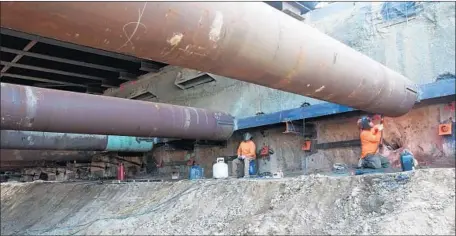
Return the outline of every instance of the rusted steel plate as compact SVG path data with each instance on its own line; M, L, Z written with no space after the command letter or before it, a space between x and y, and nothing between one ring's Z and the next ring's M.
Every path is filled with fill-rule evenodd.
M233 132L234 126L233 117L226 113L206 110L204 109L140 101L78 93L2 83L1 84L1 130L19 130L68 133L101 134L146 137L158 137L209 140L227 140Z
M417 98L416 85L405 77L336 40L301 22L261 2L13 2L1 2L1 26L33 34L105 50L134 55L139 57L216 74L277 89L349 106L358 109L390 116L399 116L408 112L413 106Z

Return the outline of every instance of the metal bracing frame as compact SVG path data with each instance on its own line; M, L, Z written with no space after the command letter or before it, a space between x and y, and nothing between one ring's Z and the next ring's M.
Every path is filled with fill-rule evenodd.
M119 75L118 79L130 81L133 80L135 80L137 76L133 74L126 72L120 72Z
M142 61L141 64L140 70L153 73L159 72L157 71L161 68L153 64L146 62Z
M34 66L15 63L10 62L0 61L0 64L5 66L21 68L25 69L38 71L57 74L75 77L88 79L91 80L101 81L103 87L116 87L116 86L112 84L108 84L109 82L107 79L99 77L82 74L58 70Z
M1 28L0 31L1 34L17 37L44 43L56 46L63 47L86 52L105 56L119 59L124 60L136 62L142 61L139 58L127 55L115 53L89 47L82 46L74 44L56 40L29 34L5 28Z
M56 80L42 78L27 76L14 74L6 73L2 73L2 75L9 77L26 80L36 81L41 82L55 84L65 85L69 86L86 87L84 84L77 84L69 82L65 82ZM39 86L37 87L41 87L43 86Z
M0 51L2 51L19 55L32 57L52 61L69 64L74 65L91 68L96 69L121 73L122 72L126 72L126 70L107 66L90 63L79 61L72 60L59 57L50 56L36 53L18 50L5 47L0 47Z
M22 52L25 52L29 51L37 42L38 41L32 40L22 49ZM23 54L21 53L16 55L11 62L12 63L17 63L23 56ZM3 73L6 73L11 66L10 65L6 65L0 72L0 77L4 76L3 75Z
M115 53L65 42L4 28L0 28L1 35L23 39L30 41L23 49L2 44L0 51L14 56L13 60L8 60L4 59L0 62L3 67L1 71L0 76L4 82L15 83L15 79L20 79L17 83L27 82L32 85L38 87L53 88L57 89L81 91L75 87L84 87L88 93L100 94L107 88L116 87L123 82L137 79L139 75L145 74L151 72L157 72L161 67L166 66L162 63L158 63L123 54ZM53 55L52 51L46 52L42 52L44 47L50 47L54 50L61 48L76 50L82 53L91 53L86 55L89 56L95 54L98 60L88 62L75 58L68 58L63 54ZM111 58L119 63L128 63L123 66L123 64L114 66L106 63L101 63L100 56ZM59 63L72 70L56 68L50 68L42 62L47 62L52 63ZM61 75L71 77L70 82ZM25 61L20 59L27 56ZM49 73L44 75L39 72ZM21 68L16 70L10 68ZM43 82L37 84L33 82ZM32 49L34 45L38 46ZM135 63L137 66L135 70Z

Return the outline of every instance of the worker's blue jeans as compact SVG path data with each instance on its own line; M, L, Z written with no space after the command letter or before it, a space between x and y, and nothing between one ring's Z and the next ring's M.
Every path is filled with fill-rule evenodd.
M243 163L244 165L244 177L249 177L249 165L252 158L246 157L244 157L244 159L237 158L233 160L232 164L232 168L233 176L240 177L242 176L242 173L238 173L240 172L240 165L241 167Z
M388 168L390 167L390 163L388 159L385 157L381 155L377 154L368 154L363 160L363 165L362 163L363 168L379 169L382 168Z

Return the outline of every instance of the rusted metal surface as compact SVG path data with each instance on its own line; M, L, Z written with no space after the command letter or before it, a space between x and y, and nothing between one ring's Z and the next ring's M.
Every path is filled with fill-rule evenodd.
M144 152L151 151L157 139L155 138L149 138L125 136L107 135L82 134L64 133L40 132L34 131L2 130L1 132L0 149L17 149L21 150L25 149L42 150L59 150L100 151L117 151L140 152Z
M64 133L57 133L41 132L27 131L5 130L1 130L1 138L0 142L1 144L0 149L22 149L45 150L77 150L102 151L106 149L108 140L107 135L74 134Z
M0 155L1 153L0 160L1 162L16 161L21 161L25 162L34 161L89 161L93 155L99 152L89 151L65 151L43 150L15 150L9 149L11 150L0 149Z
M233 117L226 113L211 111L203 109L140 101L70 92L25 86L1 83L1 130L21 130L51 132L95 134L122 135L129 136L177 138L207 140L227 140L233 132Z
M399 116L408 112L413 106L417 98L416 85L405 77L315 29L261 2L13 2L1 2L1 26L12 29L68 42L139 57L216 74L281 90L336 103L371 112L392 116Z

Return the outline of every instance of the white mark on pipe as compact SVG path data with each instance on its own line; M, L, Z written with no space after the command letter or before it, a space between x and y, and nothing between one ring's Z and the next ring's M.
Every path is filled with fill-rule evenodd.
M307 84L307 87L310 87L310 84Z
M37 108L37 99L31 87L26 86L25 88L26 102L26 113L27 127L31 127L33 123L29 122L35 117Z
M217 11L215 13L215 17L212 23L211 28L209 34L209 39L214 42L217 42L220 38L221 31L223 24L223 16L221 12Z
M186 45L188 46L184 49L180 48L178 50L182 51L187 54L190 55L197 55L203 57L207 56L205 55L207 54L196 53L198 52L193 52L189 50L188 51L189 45Z
M129 22L123 26L123 30L124 34L127 38L127 40L118 50L124 47L125 47L129 42L131 46L134 46L132 41L131 40L135 35L140 25L143 26L147 31L147 27L144 24L140 22L143 15L145 9L147 5L147 3L146 1L142 9L138 9L138 20L133 22ZM127 34L126 30L125 30L128 25L130 25L131 24L136 24L134 29L130 35Z
M194 108L190 108L195 111L196 117L197 121L196 119L197 124L199 124L199 116L198 111Z
M16 161L17 160L23 160L22 156L20 154L20 150L14 150L13 153Z
M206 121L206 124L209 124L208 120L208 116L206 111L204 110L205 117Z
M177 46L181 41L183 37L183 34L181 33L174 33L172 37L166 41L173 47Z
M191 115L189 111L189 109L185 108L184 111L185 115L183 116L185 116L184 120L185 118L184 125L184 129L188 129L190 125L191 119Z
M316 90L314 91L317 93L322 91L325 87L326 86L322 86Z
M330 99L334 97L334 94L331 94L326 97L324 98L326 99Z
M28 135L27 140L29 143L28 144L30 145L34 145L35 144L34 141L30 135L29 137Z

